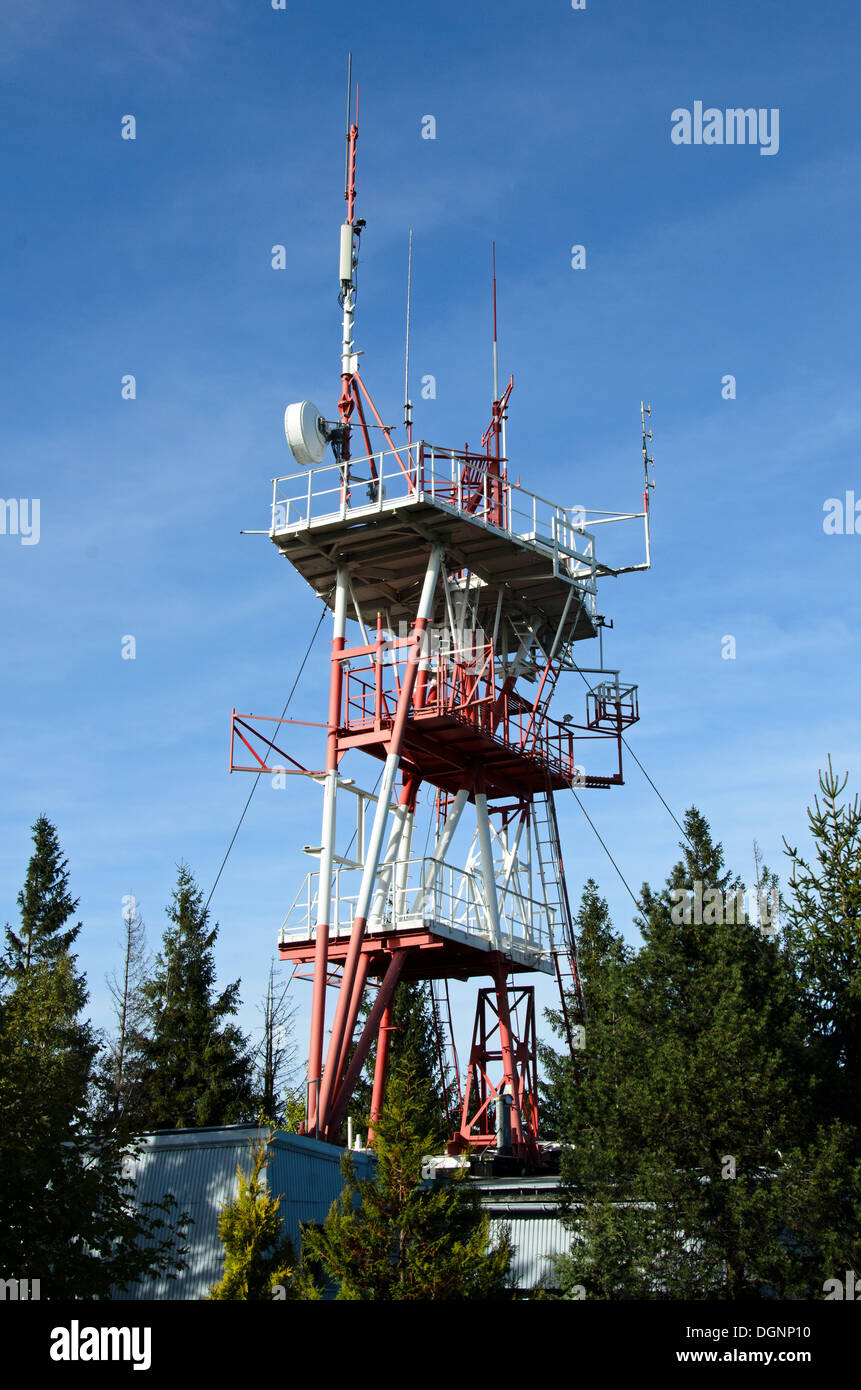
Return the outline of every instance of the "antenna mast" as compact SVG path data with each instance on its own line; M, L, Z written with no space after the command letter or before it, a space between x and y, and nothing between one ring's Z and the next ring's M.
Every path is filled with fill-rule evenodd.
M644 502L648 507L648 489L655 489L655 482L649 478L649 467L654 468L654 458L649 454L648 449L653 437L652 430L646 428L646 415L651 421L652 407L641 401L642 441L642 451L644 463Z
M352 121L351 53L348 58L346 162L345 179L345 199L347 203L347 216L341 227L339 264L340 300L343 310L341 369L342 390L338 408L343 427L341 437L341 462L347 467L350 456L350 422L354 407L351 383L358 364L353 338L356 295L355 272L358 260L359 238L364 222L355 220L356 180L356 160L359 94L358 85L356 91L356 117Z
M643 499L646 554L646 567L650 566L650 522L649 491L655 489L655 481L649 477L649 467L654 468L654 460L648 450L653 436L651 428L646 429L646 415L651 422L652 407L641 401L642 441L642 451L644 463L644 484Z
M414 235L410 228L409 237L408 270L406 313L405 382L404 391L404 422L407 433L407 441L408 445L412 443L412 406L409 396L409 365L410 331L411 279L412 241Z
M491 428L494 432L497 454L501 458L507 458L506 433L507 401L510 390L511 382L506 390L505 398L501 400L499 389L497 307L497 290L495 260L495 241L492 241L492 306L493 328L493 389L492 422Z
M349 198L350 169L350 138L351 116L351 64L352 56L350 52L348 59L347 104L346 141L347 140L345 170L345 200Z
M493 313L493 403L496 404L499 400L498 359L497 314L496 280L495 263L495 240L492 244L492 291Z

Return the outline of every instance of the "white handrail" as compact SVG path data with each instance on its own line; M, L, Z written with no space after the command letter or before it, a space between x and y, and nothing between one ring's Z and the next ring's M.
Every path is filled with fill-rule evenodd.
M493 939L479 874L427 857L396 862L387 867L396 883L405 869L406 889L392 894L379 918L367 926L370 935L391 929L409 929L420 925L444 932L451 930L487 944ZM544 958L551 949L553 938L552 914L547 904L516 890L510 881L499 894L500 926L503 940L513 947ZM313 940L316 928L316 911L319 894L319 871L308 874L281 926L280 941ZM360 870L340 864L333 872L330 931L334 937L350 930L355 912ZM443 871L435 873L433 887L423 888L430 864Z

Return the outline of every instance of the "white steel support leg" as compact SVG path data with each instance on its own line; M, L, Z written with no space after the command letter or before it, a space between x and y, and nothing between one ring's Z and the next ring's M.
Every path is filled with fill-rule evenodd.
M316 933L318 938L321 930L328 931L331 921L332 882L336 833L337 786L338 775L337 769L327 771L325 776L321 842L320 868Z
M563 630L574 595L573 587L569 592L559 621L553 643L550 650L547 660L548 666L553 662L561 640Z
M492 943L496 950L500 950L500 925L495 870L493 859L490 825L487 807L487 796L478 792L475 797L477 826L481 857L484 903Z
M410 858L414 826L414 812L407 810L402 831L400 853L396 867L395 882L395 905L394 910L396 919L400 920L405 914L406 908L406 899L409 877Z
M513 880L514 886L514 900L511 910L511 921L514 916L514 908L516 904L521 922L528 937L532 940L532 915L531 894L527 894L524 902L520 870L519 849L527 813L523 812L519 817L511 849L507 849L507 834L506 838L506 857L503 877L499 892L503 900Z
M510 850L506 847L506 854L504 878L501 887L503 892L507 889L518 860L519 847L525 820L525 815L520 815L518 821L513 844Z
M428 902L432 901L437 879L441 869L469 795L468 789L462 788L457 793L448 816L435 844L432 859L426 863L423 878L422 889L416 904L416 911L424 916Z
M408 813L405 806L400 805L393 811L393 821L387 846L378 874L377 886L368 920L369 927L373 927L380 923L384 913L387 897L390 887L394 888L393 875L395 866L399 859L405 823Z

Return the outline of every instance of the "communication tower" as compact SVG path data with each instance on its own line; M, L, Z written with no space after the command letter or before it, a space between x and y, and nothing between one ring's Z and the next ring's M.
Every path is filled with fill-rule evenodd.
M371 1122L383 1104L394 993L400 982L429 981L442 1081L456 1117L450 1150L498 1149L528 1160L537 1156L538 1126L534 990L524 979L541 971L557 980L569 1047L576 1048L585 1013L554 803L554 793L571 788L608 788L622 784L622 732L638 718L637 689L603 666L580 666L573 657L578 644L600 635L605 622L596 605L600 578L649 567L649 465L644 428L645 483L642 512L595 512L555 505L511 479L504 436L514 378L499 392L495 265L493 280L493 402L480 447L445 447L414 439L407 378L404 443L395 443L362 377L354 338L357 262L364 221L356 219L357 88L355 118L349 96L344 224L340 229L341 385L335 420L306 401L286 407L286 440L303 471L273 480L270 531L273 542L333 613L328 712L321 724L321 767L307 769L282 745L293 721L232 714L230 770L292 773L317 783L323 792L320 843L304 847L316 861L280 928L280 957L313 981L305 1130L320 1139L340 1143L354 1086L376 1043ZM612 567L596 559L595 526L642 520L647 554L644 563ZM482 979L468 1064L460 1071L451 1021L449 981ZM587 709L582 723L552 717L549 708L561 674L575 670L585 679ZM351 752L382 763L378 786L368 790L342 767ZM416 818L422 803L432 818L430 842L417 853Z

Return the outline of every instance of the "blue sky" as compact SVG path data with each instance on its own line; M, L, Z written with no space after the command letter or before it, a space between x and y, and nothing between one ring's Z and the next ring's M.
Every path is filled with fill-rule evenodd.
M400 419L407 234L414 228L412 365L417 434L444 442L479 439L490 400L489 243L497 239L502 376L514 373L508 451L524 485L563 504L626 510L640 498L639 400L652 401L656 471L652 572L605 583L600 606L616 622L605 655L640 687L641 720L629 740L678 817L696 803L737 871L751 877L753 837L780 873L782 837L804 841L807 805L828 754L857 781L861 534L825 535L823 503L860 487L858 9L846 0L819 7L796 0L731 0L719 6L601 0L423 6L221 0L180 4L38 0L0 12L4 192L0 240L4 293L2 498L40 498L39 544L0 534L4 625L0 920L14 920L37 814L56 822L85 925L79 943L96 1023L110 1021L104 974L118 962L123 894L136 894L154 947L182 857L208 894L250 786L226 771L229 709L278 714L318 617L318 601L263 537L238 533L267 526L271 476L293 471L280 422L286 402L309 397L332 415L340 386L336 243L342 215L346 51L361 85L358 214L365 218L357 322L364 374L388 418ZM316 796L278 793L262 781L213 899L221 980L242 977L243 1025L253 1030L279 923L307 866L300 847L319 834ZM631 760L625 787L585 803L630 884L661 883L678 856L678 831ZM694 105L779 110L779 147L673 144L671 112ZM597 877L619 927L632 936L630 901L573 801L560 807L570 881ZM322 640L290 709L295 718L319 719L327 664ZM418 377L435 375L437 399L420 401ZM571 245L586 246L586 269L571 269ZM286 246L286 269L271 269L272 245ZM120 398L124 374L136 376L136 400ZM136 140L120 139L124 115L136 116ZM736 377L736 400L721 399L724 375ZM136 637L135 661L120 657L125 635ZM420 138L425 115L436 117L436 139ZM736 659L721 659L724 636L736 637Z

